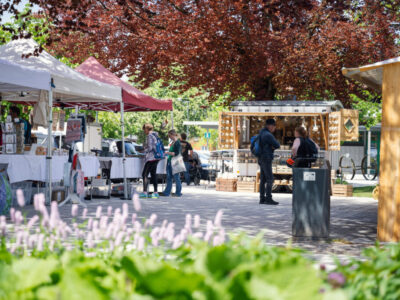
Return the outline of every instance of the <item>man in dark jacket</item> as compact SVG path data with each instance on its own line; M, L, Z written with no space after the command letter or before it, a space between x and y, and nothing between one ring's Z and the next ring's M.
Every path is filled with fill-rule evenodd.
M273 183L272 162L274 155L274 150L280 148L280 145L273 135L276 128L276 124L274 119L266 119L266 127L260 131L260 140L261 154L258 159L258 163L260 166L260 204L275 205L280 204L272 199L272 187Z

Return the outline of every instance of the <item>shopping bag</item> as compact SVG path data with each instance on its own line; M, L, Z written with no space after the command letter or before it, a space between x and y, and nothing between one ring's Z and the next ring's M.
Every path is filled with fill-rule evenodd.
M172 172L174 175L178 173L185 172L186 170L185 164L184 163L183 158L181 154L180 154L176 156L173 156L171 159Z

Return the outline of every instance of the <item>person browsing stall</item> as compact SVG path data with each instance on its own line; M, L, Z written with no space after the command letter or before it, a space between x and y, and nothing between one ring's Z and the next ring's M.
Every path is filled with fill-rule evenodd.
M275 138L273 134L276 128L276 123L274 119L267 119L265 128L262 129L259 134L260 136L260 140L261 154L258 159L258 163L260 166L260 204L273 205L280 204L272 199L272 187L273 183L272 162L274 155L274 150L280 148L280 144Z
M175 130L173 129L168 132L168 136L172 142L171 143L169 149L169 151L165 153L168 155L166 172L167 170L167 181L165 189L161 194L160 192L160 196L170 196L172 188L172 183L174 178L176 186L176 192L171 196L177 197L181 197L182 195L181 190L182 188L180 179L180 175L179 173L173 174L172 171L172 166L171 161L172 157L176 156L180 154L181 154L181 144L177 134Z
M182 150L182 154L183 160L185 164L186 170L186 172L184 172L185 180L187 185L190 185L190 176L189 172L191 167L190 160L192 157L193 153L193 149L191 144L187 141L187 137L186 133L181 133L181 139L180 139Z
M304 168L310 168L312 160L313 160L320 149L318 145L311 139L308 136L307 132L305 128L300 126L295 129L295 139L292 148L292 158L294 161L293 167Z
M159 196L158 191L157 172L157 167L159 160L155 158L156 147L158 134L157 132L153 131L153 124L145 123L142 128L146 136L146 139L144 144L145 162L142 174L143 182L143 192L138 196L141 198L158 198ZM151 195L148 193L149 177L149 173L153 183L154 191Z
M10 109L10 114L12 118L12 120L16 123L23 123L24 125L24 144L30 144L31 140L31 124L26 120L21 118L20 115L20 110L19 108L15 106L11 106Z

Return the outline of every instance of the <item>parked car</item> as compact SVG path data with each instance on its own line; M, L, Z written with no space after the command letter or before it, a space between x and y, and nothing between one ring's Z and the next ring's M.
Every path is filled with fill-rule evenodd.
M122 142L121 140L109 139L103 139L102 142L102 152L107 156L106 152L107 154L108 152L108 156L120 156L122 153L122 147L121 149ZM125 141L125 144L131 149L131 153L136 154L140 154L143 150L143 146L138 144L131 141Z

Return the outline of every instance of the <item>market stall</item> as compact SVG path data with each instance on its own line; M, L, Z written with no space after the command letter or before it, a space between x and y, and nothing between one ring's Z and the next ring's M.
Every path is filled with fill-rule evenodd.
M90 57L86 61L76 68L77 71L89 77L102 82L113 85L122 89L122 101L120 105L114 105L113 108L114 112L121 111L122 146L124 145L125 133L124 112L153 111L172 111L173 108L171 100L159 100L145 94L131 85L125 82L101 65L94 57ZM127 160L125 156L125 147L122 147L122 160L117 160L112 163L112 168L111 173L115 175L121 168L123 173L119 175L121 177L110 177L113 178L124 178L124 198L127 198L128 194L127 187L127 178L140 178L142 168L140 168L140 173L137 173L139 169L133 166L128 167L127 164L131 164L134 163L137 167L140 162L136 159ZM97 108L92 108L96 110L101 110L101 107Z
M0 47L0 59L10 63L7 70L2 68L0 72L1 78L21 78L29 80L29 84L15 84L14 89L8 88L14 83L5 81L6 85L0 87L1 96L2 100L20 103L34 106L34 112L41 116L41 125L47 126L48 130L48 136L52 137L53 106L66 107L74 107L77 105L88 108L92 105L97 107L100 105L104 107L112 106L121 102L121 89L89 78L70 68L53 57L44 50L36 55L25 57L26 54L33 53L38 46L33 40L22 39L13 41ZM46 156L46 165L47 199L50 200L51 196L51 184L53 180L52 154L53 150L51 140L51 138L48 139L47 151L39 153ZM30 72L42 71L42 76L28 76L27 70ZM24 155L25 149L14 147L19 154ZM46 77L46 83L44 80L38 83L39 79ZM12 147L8 147L9 153L13 153ZM9 129L18 129L17 126L12 127L10 124ZM58 166L59 170L64 167ZM21 89L26 86L28 89ZM13 123L12 119L9 124Z
M358 111L354 110L344 109L340 101L236 101L231 104L233 110L229 112L221 112L219 118L219 149L224 150L233 149L233 175L239 182L243 180L243 186L256 187L256 179L258 168L257 159L250 153L250 137L257 135L264 126L267 118L275 118L277 126L274 135L281 144L281 148L275 152L276 156L273 162L273 172L275 176L274 188L283 185L291 188L292 183L291 179L292 171L285 163L291 154L290 150L294 140L294 132L296 127L301 125L306 128L310 136L320 147L322 156L329 160L329 151L338 151L342 141L353 141L358 139Z

